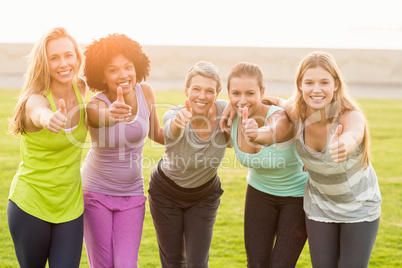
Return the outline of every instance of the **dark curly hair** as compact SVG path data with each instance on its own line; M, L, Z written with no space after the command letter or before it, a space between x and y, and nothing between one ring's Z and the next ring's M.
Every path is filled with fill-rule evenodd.
M139 43L122 34L110 34L105 37L98 40L94 40L86 49L84 53L85 57L84 76L86 77L87 83L90 89L95 92L107 90L107 84L103 82L104 80L104 68L112 59L112 58L121 54L134 64L137 83L145 81L147 76L149 76L150 66L150 61L147 55L143 52L142 47Z

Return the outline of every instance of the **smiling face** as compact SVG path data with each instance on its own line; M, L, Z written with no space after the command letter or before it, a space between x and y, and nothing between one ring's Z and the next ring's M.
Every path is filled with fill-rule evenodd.
M54 39L47 42L46 47L46 51L48 62L49 70L51 78L51 87L57 84L61 84L63 85L71 83L77 71L78 71L79 63L73 42L67 37L61 37L63 38Z
M191 106L193 115L208 115L208 113L213 106L217 98L218 93L217 92L217 87L218 83L214 79L200 75L195 75L191 80L190 87L185 91L186 95L190 101Z
M337 84L331 74L322 67L318 66L318 67L307 69L302 78L299 87L302 93L304 102L306 103L308 109L312 111L323 109L333 100L334 92L338 89Z
M104 69L104 80L103 82L107 84L109 91L117 92L117 88L120 86L123 90L123 94L128 92L133 89L136 83L136 73L134 64L130 61L123 55L119 54L111 59Z
M239 112L237 113L241 113L244 107L248 107L249 116L255 114L259 109L261 105L261 100L264 95L264 89L260 89L257 79L255 77L244 76L240 77L235 77L231 78L229 92L229 96L230 102L233 108Z

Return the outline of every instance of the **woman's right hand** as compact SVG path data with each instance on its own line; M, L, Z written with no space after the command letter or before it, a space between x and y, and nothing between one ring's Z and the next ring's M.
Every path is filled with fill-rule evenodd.
M257 122L252 118L248 118L248 108L246 107L245 106L242 112L242 126L244 133L245 137L251 142L253 142L257 137L259 128Z
M184 129L190 121L192 116L190 103L188 99L186 99L185 106L185 107L178 112L173 120L173 122L178 129L183 130L185 130Z
M59 133L62 128L65 128L67 119L66 116L67 113L65 103L63 99L59 99L59 109L50 116L49 121L45 124L44 128L50 131L55 133Z
M116 101L111 104L109 111L110 111L110 115L115 123L123 122L129 118L132 115L131 110L131 106L127 105L124 100L123 96L122 89L123 88L119 87L117 89L117 97Z

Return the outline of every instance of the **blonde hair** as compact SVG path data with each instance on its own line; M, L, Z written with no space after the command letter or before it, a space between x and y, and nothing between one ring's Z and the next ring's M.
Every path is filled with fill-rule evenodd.
M347 88L340 71L332 55L326 52L318 51L309 54L303 59L298 68L296 76L296 85L297 89L294 98L294 106L293 111L302 123L306 121L306 112L307 106L303 98L301 87L302 80L304 75L307 70L312 68L321 67L331 74L338 89L334 93L331 105L334 110L336 116L329 120L334 120L347 111L357 111L362 112L357 103L349 96ZM367 122L366 120L364 134L359 153L362 160L364 168L368 167L370 159L370 137Z
M25 81L15 108L13 117L11 120L9 128L9 133L15 135L25 133L25 121L24 123L25 115L26 103L30 96L37 94L45 95L50 86L51 80L50 72L48 62L46 46L49 41L65 37L70 39L74 46L78 63L78 70L74 79L78 82L78 75L81 68L83 59L81 50L75 39L71 36L68 33L65 28L59 27L51 29L41 37L41 38L34 46L28 57L27 66L27 70L24 76Z

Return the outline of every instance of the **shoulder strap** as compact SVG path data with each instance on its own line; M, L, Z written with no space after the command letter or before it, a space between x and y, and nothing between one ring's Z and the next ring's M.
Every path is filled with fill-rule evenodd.
M107 97L104 93L100 92L97 93L93 96L90 98L92 99L96 98L101 100L105 102L110 106L111 104L110 100Z
M284 111L284 109L278 106L272 105L268 112L266 117L265 120L269 119L267 118L269 117L274 113L277 111Z

